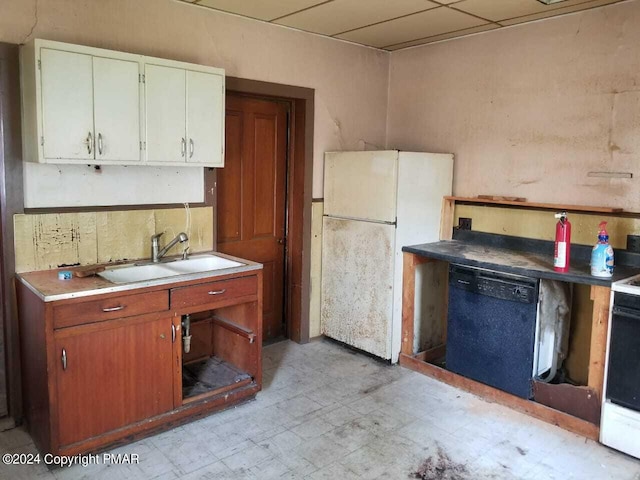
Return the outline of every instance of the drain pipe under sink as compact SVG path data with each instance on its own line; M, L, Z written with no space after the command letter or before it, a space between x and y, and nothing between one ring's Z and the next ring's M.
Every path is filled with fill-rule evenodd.
M183 345L183 353L190 353L192 335L191 337L190 328L191 320L189 314L182 316L182 322L183 339L182 337Z

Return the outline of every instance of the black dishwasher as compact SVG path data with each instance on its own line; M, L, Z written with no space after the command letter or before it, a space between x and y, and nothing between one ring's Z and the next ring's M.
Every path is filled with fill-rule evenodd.
M446 368L453 372L524 398L532 398L532 383L539 283L538 279L452 264L449 273L449 293L446 354Z

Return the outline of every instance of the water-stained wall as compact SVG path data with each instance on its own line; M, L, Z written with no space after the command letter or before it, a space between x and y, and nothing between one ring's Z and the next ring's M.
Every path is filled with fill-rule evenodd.
M311 88L315 90L313 197L322 197L323 152L331 150L362 150L366 144L385 146L389 53L228 14L171 0L1 0L0 5L0 42L21 43L32 38L41 38L159 57L224 68L228 76Z
M640 1L636 0L570 15L435 44L391 53L388 129L388 147L393 148L455 153L454 194L461 196L484 194L520 196L532 201L620 207L640 212L640 28ZM634 178L602 178L602 172L632 173Z

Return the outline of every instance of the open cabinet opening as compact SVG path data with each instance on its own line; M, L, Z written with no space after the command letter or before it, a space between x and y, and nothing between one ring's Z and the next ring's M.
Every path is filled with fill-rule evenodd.
M245 386L256 380L259 373L259 365L256 346L258 339L257 333L248 325L247 318L254 318L257 302L231 306L182 316L182 395L183 403L187 403Z

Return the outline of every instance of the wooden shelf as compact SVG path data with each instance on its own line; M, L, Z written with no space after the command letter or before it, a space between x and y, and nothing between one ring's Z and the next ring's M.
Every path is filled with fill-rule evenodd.
M459 202L483 204L499 205L516 206L528 208L536 208L560 211L589 212L598 213L618 213L623 212L623 208L611 207L605 207L578 205L554 204L547 203L527 202L500 200L481 198L468 197L444 196L445 201L454 202Z

